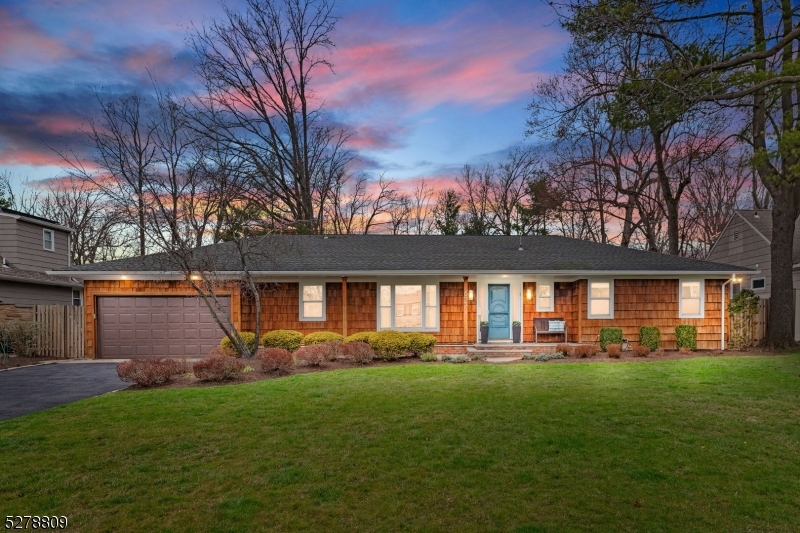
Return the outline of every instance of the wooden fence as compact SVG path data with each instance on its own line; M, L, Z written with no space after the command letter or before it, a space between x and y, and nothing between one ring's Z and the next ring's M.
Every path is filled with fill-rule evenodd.
M38 347L38 353L43 356L61 358L84 358L84 306L60 305L35 305L34 310L34 320L41 325L42 331Z
M758 311L754 318L753 323L754 330L753 335L753 341L754 345L758 345L762 339L766 338L767 327L770 311L770 300L762 298L759 301Z

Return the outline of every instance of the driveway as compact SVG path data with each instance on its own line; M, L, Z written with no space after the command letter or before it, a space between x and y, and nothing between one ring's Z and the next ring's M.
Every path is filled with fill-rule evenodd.
M0 420L4 420L127 387L129 384L120 380L116 373L116 363L70 363L68 364L54 364L26 367L0 372Z

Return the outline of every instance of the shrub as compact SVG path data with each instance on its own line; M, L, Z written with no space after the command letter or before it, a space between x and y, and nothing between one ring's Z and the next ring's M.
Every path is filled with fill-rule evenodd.
M359 342L363 342L369 344L371 335L372 335L376 332L360 332L348 336L344 339L344 343Z
M545 362L550 360L563 359L564 357L562 352L554 352L556 353L536 354L538 355L526 354L522 359L532 359L539 362ZM531 357L525 357L529 355Z
M133 359L119 363L116 370L119 377L122 381L135 383L142 386L147 387L158 385L168 382L175 375L180 373L179 362L169 359L151 358L149 359Z
M652 353L658 356L662 356L666 353L665 352L664 348L660 347L659 348L653 351Z
M442 357L442 362L457 363L455 364L465 363L469 362L469 358L463 355L453 356L446 355Z
M596 355L597 351L597 347L594 345L582 344L574 347L573 352L575 357L582 358L592 357Z
M370 337L370 344L377 356L386 361L393 360L407 353L410 347L411 343L409 336L404 333L390 330L386 330L373 333Z
M650 348L644 345L640 345L633 348L634 356L639 357L647 357L651 352Z
M622 344L623 340L622 328L605 327L600 329L599 342L601 351L606 351L608 344Z
M365 342L352 342L341 345L343 354L355 364L369 364L375 358L375 354L370 345Z
M255 333L244 331L239 333L240 337L250 351L252 353L256 346L256 342ZM220 341L220 346L226 355L234 356L238 354L230 337L226 336Z
M485 355L481 353L471 353L473 354L468 354L467 356L470 360L471 361L484 361L487 359L486 355Z
M261 338L261 344L266 348L282 348L290 352L293 352L299 348L303 339L303 334L297 331L291 330L276 330L265 333Z
M245 366L244 362L240 359L226 356L212 355L194 363L192 369L196 378L202 381L223 381L231 379L244 370Z
M9 363L9 359L8 354L12 351L11 346L11 340L9 327L5 324L0 324L0 363L5 365Z
M556 345L556 351L559 352L563 353L565 357L567 357L571 355L572 349L570 345L566 343L560 343Z
M677 349L685 348L691 351L697 350L697 327L693 325L677 325L675 330Z
M341 342L345 339L342 335L334 332L320 331L322 332L317 332L306 335L303 339L303 345L310 345L333 342Z
M420 359L424 362L430 362L437 361L437 356L432 352L425 352L420 355Z
M268 348L259 350L257 357L258 357L261 363L261 372L275 372L284 373L289 371L293 365L294 361L292 355L289 351L282 348Z
M692 352L688 347L683 346L681 347L680 347L678 351L682 354L688 354Z
M658 327L652 326L641 326L639 332L639 345L648 347L651 352L659 348L660 342L660 331Z
M42 332L42 328L41 324L34 322L12 322L7 326L10 351L19 356L28 357L34 356L36 353L39 339Z
M435 336L430 334L415 332L405 334L408 336L410 343L410 350L415 356L419 356L423 353L433 351L437 341Z
M622 344L609 344L605 347L609 357L614 358L620 358L622 353Z
M304 346L295 351L294 357L298 364L310 366L320 366L330 360L331 347L326 344L318 344L314 345Z

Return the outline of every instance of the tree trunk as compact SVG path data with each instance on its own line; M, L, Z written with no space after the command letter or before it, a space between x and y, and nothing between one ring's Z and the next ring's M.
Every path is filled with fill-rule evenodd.
M794 336L795 312L793 286L792 256L797 208L792 184L782 184L780 188L786 189L779 194L773 195L773 206L772 213L773 229L771 247L771 264L772 280L770 302L770 314L767 330L766 343L771 348L787 348L797 345Z

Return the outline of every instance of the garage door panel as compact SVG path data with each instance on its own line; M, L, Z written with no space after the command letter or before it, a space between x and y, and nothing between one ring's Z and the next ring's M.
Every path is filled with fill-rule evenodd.
M99 358L158 357L203 357L216 346L224 335L203 301L195 297L98 297L98 324ZM230 308L230 298L219 298L228 313Z

